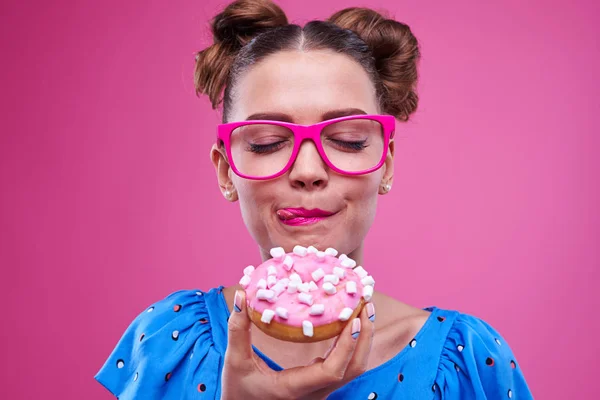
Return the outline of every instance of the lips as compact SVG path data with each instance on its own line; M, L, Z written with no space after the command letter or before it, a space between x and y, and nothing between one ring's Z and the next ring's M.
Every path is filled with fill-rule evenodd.
M294 225L292 226L312 224L320 221L335 214L335 213L318 209L313 209L309 210L302 208L283 208L276 211L281 222L287 225Z

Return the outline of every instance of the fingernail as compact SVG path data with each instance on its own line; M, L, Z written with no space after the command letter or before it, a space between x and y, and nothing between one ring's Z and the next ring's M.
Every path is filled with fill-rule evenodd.
M373 322L375 321L375 311L374 304L372 303L367 303L367 312L369 320Z
M351 334L353 339L357 339L360 333L361 327L361 322L359 318L354 318L352 325Z
M240 291L238 290L236 290L234 300L234 311L237 312L241 312L242 301L242 297Z

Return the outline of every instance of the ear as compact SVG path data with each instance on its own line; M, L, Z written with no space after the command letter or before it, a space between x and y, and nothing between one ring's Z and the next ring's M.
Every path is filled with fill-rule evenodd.
M394 162L393 164L395 144L393 138L389 144L388 152L385 159L384 164L384 172L380 184L378 193L383 195L388 193L393 185L394 169Z
M233 202L238 200L238 195L230 176L231 169L226 156L225 151L222 147L219 147L215 142L210 151L210 157L215 169L218 182L221 192L226 199Z

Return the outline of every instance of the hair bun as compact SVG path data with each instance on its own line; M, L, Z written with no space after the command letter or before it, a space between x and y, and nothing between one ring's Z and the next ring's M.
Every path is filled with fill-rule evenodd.
M212 30L215 42L219 42L230 45L237 49L245 45L253 38L268 29L280 26L284 26L288 24L287 17L280 7L271 1L265 0L239 0L230 4L220 13L214 17L212 24Z
M407 25L392 19L388 19L372 9L352 7L342 10L331 16L329 21L343 28L352 30L361 37L370 48L375 59L375 64L383 85L384 100L383 98L384 111L402 120L408 120L409 116L416 110L418 102L416 87L418 77L417 70L417 63L420 57L418 41Z
M214 44L207 48L196 53L196 61L194 75L196 94L208 94L214 109L222 102L221 95L224 89L236 54L246 44L261 33L273 28L287 25L288 21L286 15L276 4L269 0L237 0L230 4L212 19L211 28L213 34Z

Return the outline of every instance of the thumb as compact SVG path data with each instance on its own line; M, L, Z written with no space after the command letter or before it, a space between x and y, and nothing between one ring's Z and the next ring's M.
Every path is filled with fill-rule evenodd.
M234 305L228 321L228 343L226 353L226 358L229 357L230 361L239 362L251 358L252 354L250 330L251 322L248 315L245 292L241 290L236 290L234 298Z

